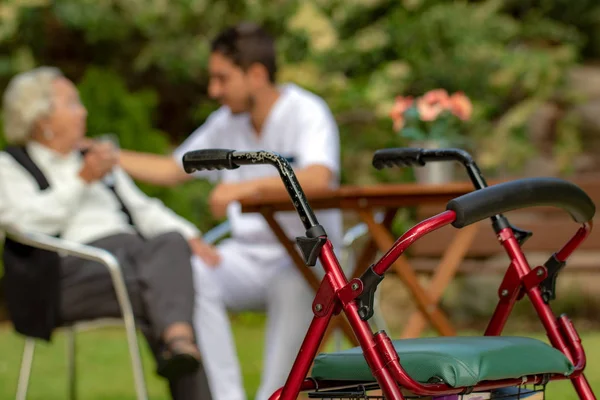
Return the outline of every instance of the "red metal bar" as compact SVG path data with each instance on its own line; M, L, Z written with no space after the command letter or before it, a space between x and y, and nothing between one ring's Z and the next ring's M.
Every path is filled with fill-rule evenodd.
M558 321L563 334L568 340L576 362L575 367L575 371L570 378L573 385L580 398L586 400L591 399L595 400L596 398L587 379L583 373L586 365L586 356L579 336L571 320L566 315L562 315Z
M576 360L574 358L572 353L561 332L554 314L548 305L544 302L539 288L535 288L527 294L528 295L541 320L541 321L545 328L549 339L552 345L564 354L568 358L571 363L576 364Z
M582 242L588 237L591 232L593 228L593 221L589 221L583 225L567 243L557 252L556 256L559 261L566 261L567 259Z
M422 384L413 380L402 368L398 362L388 364L392 374L400 386L420 396L435 396L457 394L464 392L467 388L463 387L453 388L445 384ZM531 385L543 383L547 377L541 376L531 376L523 378L482 382L474 387L472 391L483 391L512 386L517 386L525 384ZM550 377L550 381L559 380L564 380L569 378L562 375L554 375ZM588 398L583 397L582 399L588 400ZM591 399L596 400L593 396Z
M376 345L373 339L373 333L367 321L363 321L359 316L357 303L353 302L344 304L343 310L362 348L364 357L383 392L387 398L392 399L404 400L399 387L395 383L393 378L376 350ZM326 271L331 274L332 279L335 283L336 287L336 292L346 285L347 281L334 253L331 244L328 242L323 248L321 252L321 261L325 267Z
M484 334L486 336L499 336L502 332L515 305L518 297L518 292L505 296L504 298L500 292L500 299L492 316ZM511 263L504 277L509 276L511 268L515 268L513 264Z
M575 367L575 372L571 375L570 379L581 400L596 400L588 381L582 373L585 367L586 359L584 349L571 321L564 316L557 321L549 306L543 301L539 287L529 289L528 294L546 330L552 344L569 358ZM519 275L520 284L531 269L526 260L511 230L499 233L499 237L513 263L509 266ZM511 293L509 298L501 298L498 305L486 330L485 335L500 335L517 299L516 293ZM585 240L592 230L592 224L586 222L557 254L557 259L564 262L581 243ZM508 270L506 276L512 272Z
M550 308L543 300L539 287L535 287L530 290L527 293L546 330L548 336L553 346L565 354L570 361L574 363L572 354L563 337L555 317ZM520 279L523 279L531 269L517 241L512 234L502 243L513 262L515 269L518 273Z
M581 344L581 340L572 322L566 315L562 315L558 320L559 325L564 337L567 339L571 349L574 355L574 366L576 371L581 371L585 368L586 364L586 357L585 352Z
M540 318L549 339L553 346L563 353L575 365L575 372L570 379L580 398L584 400L596 400L589 383L582 373L585 366L585 353L572 324L557 320L549 305L544 302L539 287L534 287L526 292ZM510 234L503 244L522 280L531 269L514 236ZM587 237L592 232L592 223L585 223L557 254L557 259L564 262Z
M444 395L461 393L466 388L452 388L444 384L421 384L413 380L402 367L389 337L381 332L374 336L367 322L359 318L356 302L351 301L343 303L343 310L359 341L365 358L385 396L390 399L404 400L398 385L420 395ZM571 323L556 320L548 305L544 303L538 286L526 291L547 331L553 346L563 352L576 366L576 372L569 378L560 375L552 376L550 380L571 379L581 399L588 400L595 399L588 382L581 372L585 366L585 355L578 336ZM272 400L280 399L290 400L296 398L301 390L313 390L319 387L331 387L339 382L318 382L305 378L331 318L334 306L326 316L314 318L285 386L273 394ZM375 264L374 271L382 276L396 259L401 256L412 243L421 237L454 221L456 214L452 211L445 211L413 227L395 242L391 249ZM336 297L336 305L340 306L339 291L348 284L347 280L337 260L330 242L328 240L321 252L320 259ZM512 261L511 266L514 275L521 282L531 269L511 230L501 233L502 243ZM485 334L500 334L520 291L513 291L509 299L500 302ZM585 224L559 252L557 256L561 260L565 260L590 233L592 224ZM502 381L484 382L473 389L477 390L490 390L496 388L523 384L523 379L511 379ZM545 380L542 376L527 377L527 384L539 384Z
M333 313L333 309L330 310L325 317L314 317L299 351L297 357L289 374L285 384L281 392L280 398L284 400L291 400L296 399L300 391L303 382L315 357Z
M583 374L582 374L570 380L572 383L581 400L595 400L597 399L593 392L592 388L587 379Z
M500 299L498 304L492 316L484 334L486 336L497 336L501 334L514 307L518 298L518 293L509 293L503 296L503 293L499 293ZM507 280L514 276L521 278L521 275L515 264L514 257L505 243L510 240L516 242L516 239L511 228L505 228L498 233L498 238L508 254L511 262L506 272L502 283L504 284Z
M272 399L292 400L296 399L302 387L311 364L315 357L335 307L331 307L326 316L314 318L291 370L285 385L270 397ZM390 373L385 369L381 359L375 348L375 344L373 340L373 334L367 322L361 320L358 314L358 308L355 302L351 302L344 305L344 311L362 348L366 360L372 370L374 376L385 394L388 398L402 400L404 399L399 388L394 381ZM326 273L325 279L329 280L337 297L339 291L347 284L347 280L339 264L330 241L328 240L321 250L320 260ZM339 296L336 300L336 304L340 303Z
M414 226L397 239L394 244L373 267L373 271L379 275L383 275L390 267L406 250L410 245L420 238L431 232L449 224L455 220L455 211L448 210L425 220Z
M522 279L532 270L529 264L523 253L521 248L510 228L505 228L499 232L499 235L502 239L502 245L510 258L519 278Z
M309 390L313 390L317 388L317 382L313 380L309 379L305 379L302 383L300 389L302 391ZM281 394L285 386L280 388L272 394L269 398L269 400L280 400L281 398Z
M578 340L570 340L569 345L564 337L574 333L568 331L564 334L549 305L544 302L539 287L533 287L527 293L546 330L549 339L552 345L564 354L575 366L580 368L584 366L585 360L585 355L582 348L578 348ZM516 240L509 240L505 241L505 246L511 258L516 265L517 271L521 274L531 269L527 263ZM586 224L578 232L562 249L562 260L566 259L583 240L587 236L591 227ZM596 399L584 375L577 375L571 379L571 381L581 399Z
M509 269L513 268L521 281L531 269L527 263L518 244L511 229L507 228L497 234L512 261L507 271L504 279L512 273ZM511 312L516 304L517 298L511 293L509 297L505 298L501 297L485 332L485 336L496 336L501 334ZM582 226L557 254L558 261L565 261L572 253L590 234L593 226L591 221ZM520 260L515 262L516 258ZM515 256L519 253L519 257Z
M513 301L507 302L501 301L497 304L496 308L484 333L484 336L500 336L512 311L514 307L515 302Z
M319 316L315 315L308 330L295 361L291 369L286 382L277 398L284 400L292 400L297 398L301 388L318 350L337 304L340 300L336 299L333 307L329 307L325 315ZM321 263L326 273L322 282L329 280L333 290L336 294L346 283L346 279L333 251L331 243L328 239L321 251L320 258Z

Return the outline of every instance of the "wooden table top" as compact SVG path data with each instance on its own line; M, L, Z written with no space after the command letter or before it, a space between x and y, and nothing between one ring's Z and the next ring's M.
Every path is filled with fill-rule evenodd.
M437 205L445 203L454 198L473 191L474 187L470 181L461 181L443 184L422 184L412 183L390 184L389 183L357 186L353 185L343 185L335 190L329 190L316 193L306 193L310 206L314 210L337 208L342 209L351 209L381 207L407 207L431 204ZM287 194L241 200L242 212L259 212L263 209L267 208L273 211L294 211L291 200ZM563 178L578 185L595 201L600 201L600 173L595 173ZM489 180L488 186L511 180L519 179L519 177Z
M447 202L454 198L473 191L473 186L470 181L441 184L418 184L414 183L392 184L379 184L359 186L351 185L342 185L338 189L306 194L312 210L336 208L345 209L352 209L372 207L402 207L436 203L435 204ZM273 211L294 211L293 205L289 196L281 194L281 195L241 200L242 212L259 212L265 209L269 209Z

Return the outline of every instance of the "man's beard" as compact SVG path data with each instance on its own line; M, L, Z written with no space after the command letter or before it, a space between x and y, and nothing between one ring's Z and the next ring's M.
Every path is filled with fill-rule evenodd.
M256 98L252 95L248 95L246 102L246 107L249 112L252 112L255 107L256 102Z
M230 108L231 112L235 115L239 114L250 113L254 109L256 102L255 97L251 95L250 95L245 99L244 103L244 107L240 109L235 110Z

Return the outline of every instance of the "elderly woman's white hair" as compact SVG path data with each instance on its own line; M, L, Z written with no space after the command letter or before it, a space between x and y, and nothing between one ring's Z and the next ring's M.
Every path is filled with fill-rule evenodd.
M10 80L3 97L3 113L4 135L9 144L19 145L24 144L29 140L36 121L50 113L52 108L53 80L64 75L58 68L43 66L17 75Z

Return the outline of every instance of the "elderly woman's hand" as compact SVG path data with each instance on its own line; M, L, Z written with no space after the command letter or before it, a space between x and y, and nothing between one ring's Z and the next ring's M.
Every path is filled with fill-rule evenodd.
M114 166L118 163L118 151L111 143L105 142L98 142L91 145L88 149L84 157L84 164L80 171L79 175L85 182L90 183L102 179L105 175L111 171Z

